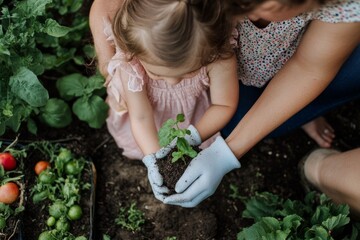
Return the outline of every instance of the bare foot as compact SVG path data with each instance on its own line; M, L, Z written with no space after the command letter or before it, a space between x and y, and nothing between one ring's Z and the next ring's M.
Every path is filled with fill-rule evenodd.
M335 137L334 130L330 125L325 119L324 117L319 117L303 125L302 128L315 142L317 142L320 147L327 148L331 147L332 142Z

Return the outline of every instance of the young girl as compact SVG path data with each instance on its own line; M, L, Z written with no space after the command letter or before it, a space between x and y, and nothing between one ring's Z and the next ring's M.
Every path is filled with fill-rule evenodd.
M223 131L224 135L228 136L225 141L217 141L194 158L177 184L175 190L180 193L163 199L165 203L189 207L195 206L203 200L214 193L222 178L227 172L240 166L237 159L241 157L262 139L271 133L285 133L313 119L317 119L304 127L322 147L329 147L334 136L329 125L322 120L316 118L331 108L360 97L360 2L356 0L299 0L295 1L285 0L227 0L230 6L229 13L235 14L238 21L239 39L239 68L241 84L240 88L241 94L238 109L229 125ZM359 151L352 151L352 164L339 164L334 168L316 168L315 173L319 178L327 175L323 182L332 177L332 182L327 182L329 190L326 192L343 193L350 188L354 191L347 191L342 201L346 203L360 202L360 196L357 189L359 164L355 167ZM344 186L350 182L352 186ZM360 209L359 205L355 208Z
M158 143L157 132L161 125L170 118L175 118L178 113L184 113L186 122L182 123L182 127L187 127L191 124L195 126L202 141L209 139L227 124L235 111L238 99L238 84L236 72L236 61L228 39L230 27L226 17L221 11L221 1L197 1L159 0L125 0L112 22L112 26L107 21L105 31L109 41L115 44L116 52L108 64L108 70L109 76L107 80L108 100L110 110L106 125L119 146L124 149L123 155L133 159L140 159L149 154L156 152L160 147ZM203 146L207 146L211 142L207 141Z

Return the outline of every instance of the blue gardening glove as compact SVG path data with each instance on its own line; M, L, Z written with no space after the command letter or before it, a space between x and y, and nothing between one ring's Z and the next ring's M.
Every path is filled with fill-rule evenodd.
M224 175L235 168L240 168L240 163L228 146L222 137L219 136L209 147L203 150L192 160L182 176L178 181L175 187L176 194L166 197L163 202L167 204L178 205L184 207L194 207L202 201L213 194L216 190Z
M148 173L148 179L151 186L153 192L155 196L158 200L163 201L165 197L164 194L169 192L169 190L167 187L163 186L163 178L159 172L158 165L157 167L156 160L164 157L168 154L167 153L164 149L160 149L159 151L153 154L146 155L142 160L146 167L147 167Z
M192 133L190 135L186 135L185 138L186 141L192 146L197 146L201 144L202 142L200 135L196 128L192 125L188 125L190 126L186 129ZM175 138L168 146L164 147L160 150L165 157L174 147L175 147L177 142L177 138Z

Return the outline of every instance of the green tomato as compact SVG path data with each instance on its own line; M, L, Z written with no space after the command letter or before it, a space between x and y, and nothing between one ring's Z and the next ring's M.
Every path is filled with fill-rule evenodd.
M58 219L62 216L65 216L67 212L67 208L64 203L60 202L54 202L49 208L49 212L50 216L52 216L57 219Z
M71 206L68 212L68 218L71 220L77 220L81 218L82 216L82 208L78 205L75 205Z
M79 162L80 161L73 160L69 162L65 165L65 170L66 174L71 175L75 175L79 174L82 170L82 168Z
M46 231L44 232L43 232L39 235L38 240L56 240L56 238L50 231Z
M0 230L3 230L6 226L6 219L4 217L0 217Z
M70 229L70 225L69 221L65 218L60 218L56 223L56 230L58 230L64 232L68 232Z
M69 149L63 148L61 148L57 158L61 161L66 162L67 162L71 159L73 158L72 153Z
M50 227L54 226L56 222L56 221L55 217L51 216L47 219L47 225Z
M39 177L38 177L40 182L46 184L51 184L55 181L56 177L55 173L51 172L48 168L48 170L45 170L40 173Z
M45 190L44 191L37 193L34 194L32 198L33 202L34 203L38 203L44 200L48 197L48 192L49 191Z

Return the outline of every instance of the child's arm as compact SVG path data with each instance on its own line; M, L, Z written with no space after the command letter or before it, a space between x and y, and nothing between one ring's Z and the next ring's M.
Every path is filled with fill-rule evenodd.
M316 98L332 81L343 63L359 43L360 37L360 23L326 23L318 21L313 21L305 33L299 46L296 52L293 56L276 75L270 82L258 100L244 117L226 140L230 148L238 158L242 156L259 141L276 128Z
M200 120L195 126L199 133L203 141L207 139L222 129L230 120L236 110L239 96L239 87L237 75L237 65L235 55L232 58L224 60L219 60L209 65L208 64L208 69L210 81L210 91L211 105Z
M106 40L106 37L104 33L104 19L111 21L115 15L117 11L122 4L124 0L94 0L93 4L92 4L89 16L89 22L94 43L96 53L98 62L98 68L101 74L106 78L108 74L107 69L107 65L111 58L115 53L114 46L110 45L110 42Z
M127 105L129 113L130 118L131 128L134 138L142 151L144 155L148 155L157 151L160 149L158 142L157 132L154 120L153 112L152 107L147 96L147 92L145 86L143 86L143 90L139 92L133 92L127 89L127 81L128 77L126 73L121 73L122 77L123 84L127 101Z

